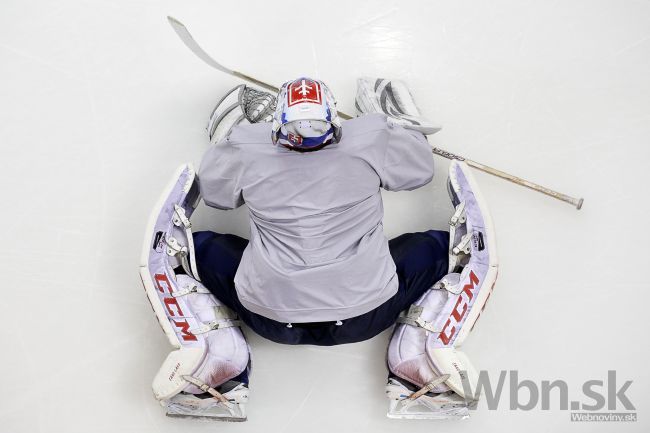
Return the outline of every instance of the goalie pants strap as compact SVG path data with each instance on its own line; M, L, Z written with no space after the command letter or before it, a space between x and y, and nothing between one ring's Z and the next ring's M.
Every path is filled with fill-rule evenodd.
M389 241L389 248L397 269L399 284L398 292L382 305L364 314L350 318L342 318L342 324L337 326L335 321L312 323L292 323L292 327L288 329L287 324L273 320L247 310L240 302L234 283L234 278L242 255L248 243L247 240L234 235L209 232L194 233L198 267L203 279L202 283L224 304L236 312L240 319L261 336L276 342L286 344L309 344L326 346L356 342L371 338L393 325L401 312L412 304L436 282L447 273L448 263L448 232L430 230L432 231L404 234Z

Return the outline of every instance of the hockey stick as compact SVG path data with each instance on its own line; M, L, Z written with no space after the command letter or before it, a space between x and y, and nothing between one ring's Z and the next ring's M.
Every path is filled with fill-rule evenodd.
M582 198L578 199L558 192L526 180L509 174L480 163L446 151L440 148L432 147L432 153L448 159L453 159L463 161L471 167L484 172L519 185L533 190L570 204L576 207L576 209L581 209L584 199ZM227 74L234 76L276 93L279 91L278 87L256 79L250 76L234 70L227 68L216 61L204 51L194 39L185 26L175 18L167 16L169 23L185 45L201 59L206 63L216 69ZM340 111L337 114L343 119L350 119L353 117Z
M229 69L217 62L203 50L197 42L196 42L187 29L180 21L168 15L167 19L174 30L186 46L207 64L218 70L227 74L232 75L257 85L275 93L279 93L279 88L270 84L261 81L237 71Z

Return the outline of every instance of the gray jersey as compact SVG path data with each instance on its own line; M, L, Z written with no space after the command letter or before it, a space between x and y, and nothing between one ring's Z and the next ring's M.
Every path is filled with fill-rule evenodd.
M393 191L415 189L430 182L433 175L433 160L430 146L423 134L403 128L380 114L372 114L343 122L342 141L314 152L299 153L271 143L271 127L268 123L236 126L226 139L209 149L204 156L199 171L200 191L206 204L219 209L232 209L247 203L250 215L250 242L244 253L235 278L235 284L240 301L249 310L277 321L294 323L341 320L363 314L382 304L397 292L398 281L382 225L383 209L380 188Z

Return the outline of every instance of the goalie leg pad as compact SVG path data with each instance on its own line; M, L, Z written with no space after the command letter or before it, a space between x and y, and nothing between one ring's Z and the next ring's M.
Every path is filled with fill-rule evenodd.
M189 219L199 199L198 187L194 171L190 165L184 165L178 170L153 211L146 232L140 271L145 291L160 324L175 350L167 358L153 382L154 395L172 415L206 416L239 420L245 419L244 404L247 398L247 383L232 384L228 382L249 369L249 350L234 313L217 300L196 278L196 266L194 262L193 240ZM176 274L174 270L182 265L187 274Z
M401 379L411 386L420 387L407 396L418 394L419 398L439 398L451 391L464 399L462 405L468 405L474 396L466 394L463 382L468 382L472 391L476 389L477 374L466 356L457 349L462 343L478 318L495 284L498 267L493 225L485 203L467 165L461 162L453 161L450 166L449 179L450 196L456 210L450 221L450 273L438 282L409 308L407 313L399 318L389 346L387 360L390 371L395 376L389 386L395 388L398 382L407 389ZM410 417L408 411L400 414L393 411L405 408L393 405L389 417ZM432 417L441 417L439 412ZM420 417L428 417L420 413Z
M170 353L155 377L152 386L155 396L167 410L168 415L175 416L210 417L223 420L242 421L246 419L245 404L248 400L248 383L231 380L249 371L249 349L234 313L221 304L206 288L187 275L178 275L173 287L172 296L183 300L184 319L197 325L188 329L188 334L194 336L195 340L184 341L181 348ZM178 315L167 318L172 321L177 319Z
M177 170L152 211L146 230L140 265L140 273L146 293L157 317L165 333L173 347L180 348L182 341L193 341L195 337L187 332L191 324L183 318L182 299L169 298L176 280L174 269L180 266L184 267L187 273L198 279L194 258L193 241L189 219L200 198L198 186L192 166L188 164L182 166ZM175 313L181 316L171 321L166 317L173 317Z

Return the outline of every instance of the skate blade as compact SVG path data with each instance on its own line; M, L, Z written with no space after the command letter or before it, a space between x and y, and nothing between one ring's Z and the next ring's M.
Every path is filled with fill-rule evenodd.
M166 415L171 418L192 419L202 421L206 421L213 422L211 421L230 422L243 422L247 421L247 417L240 418L236 417L199 415L193 415L173 413L167 412Z
M174 418L188 418L212 421L237 422L243 422L247 420L247 416L245 412L245 406L241 404L233 404L231 408L226 407L220 404L207 408L198 409L185 407L172 404L167 407L166 416Z
M247 420L246 407L248 396L248 387L244 384L240 384L230 391L223 394L230 402L224 403L213 398L201 398L195 395L189 394L179 394L162 404L166 410L167 417L202 419L214 421L242 422Z
M469 418L470 414L467 406L446 405L426 400L431 398L427 396L423 396L415 400L406 399L402 400L390 400L389 409L387 413L387 417L393 419L425 419L429 420L446 419L464 419Z
M395 419L462 419L469 418L470 412L470 407L475 407L475 402L467 401L458 395L451 391L436 394L434 393L427 393L415 399L407 398L415 393L415 390L406 386L403 382L394 377L390 377L386 387L386 394L389 399L389 409L387 413L388 418Z

